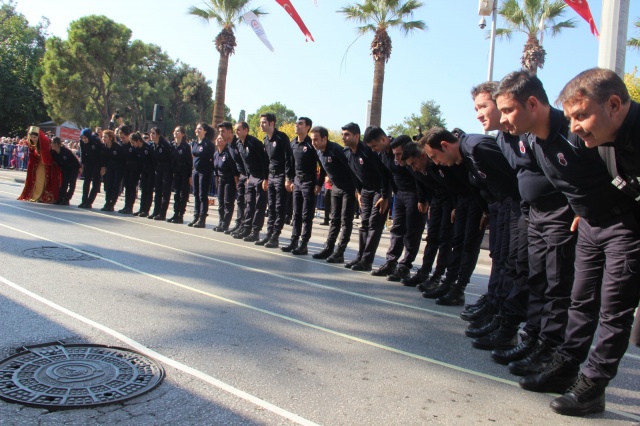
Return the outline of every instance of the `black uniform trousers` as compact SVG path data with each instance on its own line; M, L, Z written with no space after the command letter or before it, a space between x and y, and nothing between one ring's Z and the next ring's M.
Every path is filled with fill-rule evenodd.
M492 260L491 271L487 288L489 299L493 305L500 308L503 301L500 297L500 288L503 284L506 264L509 252L510 227L509 227L511 211L511 199L508 198L501 201L493 203L490 212L490 239L493 238Z
M541 209L531 206L529 213L528 240L529 274L528 285L530 294L525 329L529 335L538 336L541 341L551 347L556 347L563 342L567 323L571 292L574 280L574 267L577 233L570 230L571 224L574 218L574 213L565 200L557 208Z
M239 175L238 182L236 194L236 202L237 206L235 223L236 227L240 227L243 222L245 212L246 194L247 175Z
M140 179L140 172L138 167L125 167L123 174L124 185L125 193L125 209L133 209L134 204L136 199L137 191L138 184Z
M308 242L311 236L313 221L315 214L315 205L316 201L315 192L315 182L312 180L302 180L297 176L294 181L293 198L293 202L292 239L299 238L304 242Z
M191 173L175 173L173 176L174 198L174 202L173 209L175 214L183 217L186 211L186 206L189 198L190 192L190 187L189 180L191 177Z
M259 232L263 227L265 219L265 211L267 203L267 195L262 186L263 180L249 175L246 186L246 197L244 219L243 227L252 229L255 232Z
M287 193L285 186L285 174L270 174L268 184L268 208L267 231L268 235L274 233L279 235L284 225L286 213Z
M468 283L477 263L480 251L480 247L485 233L485 228L481 228L480 224L483 213L481 208L472 195L467 196L459 196L455 208L455 216L450 262L447 268L445 279L449 282L457 281L466 285Z
M61 184L59 194L59 200L60 204L67 205L70 201L75 191L78 175L78 171L76 167L72 169L61 169Z
M153 199L153 195L155 176L155 172L152 170L143 170L141 174L140 183L140 188L141 192L140 199L140 207L139 211L148 214L150 210Z
M208 213L208 196L211 188L212 176L212 172L201 173L194 170L192 176L192 180L194 195L194 215L204 220Z
M629 212L597 224L589 224L584 218L580 220L576 248L575 275L564 342L558 348L558 353L578 363L587 362L582 368L582 373L591 380L611 380L616 376L619 364L628 346L635 310L638 306L640 295L640 222L637 212ZM589 352L595 333L597 337L594 349Z
M113 207L116 203L119 197L123 173L123 168L117 168L107 167L104 177L105 201L105 205Z
M503 277L499 291L498 298L502 301L503 311L505 315L510 316L521 322L526 320L529 295L528 280L528 229L526 221L522 213L520 200L510 199L509 232L508 253L505 262Z
M83 190L82 203L89 205L93 204L98 193L100 192L101 178L100 172L101 168L99 165L83 165L83 177L84 175Z
M170 203L171 190L173 175L171 168L164 168L156 169L154 181L154 204L153 215L157 215L166 216L167 211Z
M237 193L236 184L234 179L228 180L219 179L217 189L218 203L219 225L226 229L228 228L232 220Z
M452 250L453 225L451 222L451 213L453 209L453 202L449 196L444 195L435 195L432 199L429 209L428 220L428 229L426 245L424 250L421 269L427 273L431 272L435 260L436 266L434 271L434 275L443 276L449 264Z
M393 207L393 223L390 229L390 245L386 257L386 261L396 262L410 269L418 253L422 235L427 219L427 214L421 214L418 209L418 198L416 192L406 191L398 191L395 195ZM398 262L404 248L406 250L404 258Z
M385 224L388 213L386 210L383 214L375 205L381 198L381 193L372 190L362 189L360 194L361 222L359 230L359 248L357 258L367 263L373 263L375 256Z
M352 231L356 201L355 194L355 190L351 189L347 191L341 189L334 185L331 191L331 221L328 233L327 244L334 245L336 242L341 231L341 237L338 246L341 250L345 250L349 242Z

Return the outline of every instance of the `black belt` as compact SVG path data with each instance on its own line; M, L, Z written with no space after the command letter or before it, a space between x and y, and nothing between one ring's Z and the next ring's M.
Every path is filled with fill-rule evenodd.
M316 176L315 174L311 174L299 173L300 174L296 174L296 176L299 180L304 181L306 181L315 180Z
M272 176L284 175L284 171L270 170L269 169L269 174Z
M561 193L554 193L549 196L543 198L534 203L533 202L529 203L531 207L538 211L549 211L554 210L563 206L567 204L568 202L565 196Z
M592 226L602 226L608 223L614 219L623 215L631 211L633 209L629 206L622 207L615 207L608 211L593 217L587 218L583 218Z

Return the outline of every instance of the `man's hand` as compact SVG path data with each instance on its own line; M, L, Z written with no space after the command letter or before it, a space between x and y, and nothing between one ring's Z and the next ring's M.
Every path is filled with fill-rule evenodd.
M453 209L451 213L451 223L454 223L455 219L455 209Z
M483 213L482 217L481 217L479 229L487 229L489 226L489 216L487 213Z
M356 199L360 208L361 208L361 197L360 193L356 191L356 194L355 192Z
M101 167L100 172L100 176L104 176L106 172L106 167Z
M428 213L429 205L428 203L420 203L419 201L418 205L418 209L421 214L425 214Z
M289 192L293 192L293 184L290 180L286 180L285 185L285 189Z
M322 187L319 185L318 184L315 188L315 191L314 191L316 195L320 194Z
M580 216L576 216L573 220L573 221L570 228L571 232L573 232L577 231L580 219Z
M384 198L381 198L376 202L375 207L378 207L378 211L383 214L386 212L389 206L389 204L388 199Z
M264 179L262 183L262 188L264 192L265 190L265 193L268 189L268 180L266 179Z

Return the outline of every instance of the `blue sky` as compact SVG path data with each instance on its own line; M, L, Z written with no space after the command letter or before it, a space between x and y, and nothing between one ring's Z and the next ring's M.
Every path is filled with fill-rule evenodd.
M373 64L369 51L372 35L356 39L355 24L345 21L335 10L352 2L339 0L317 0L318 7L310 0L291 0L316 41L307 42L295 23L274 0L253 0L252 5L270 13L260 20L276 52L271 53L245 24L238 25L236 54L231 57L227 82L226 101L236 119L241 109L251 113L263 105L280 101L300 116L308 116L317 124L336 129L353 120L364 127L367 101L371 97ZM383 98L382 127L389 126L418 111L421 102L433 99L440 107L449 128L459 127L468 132L481 132L482 128L476 120L469 92L471 87L487 79L489 41L478 25L477 0L423 0L424 5L413 17L427 23L428 30L405 37L398 31L389 32L393 42L392 56L387 64ZM214 23L206 24L186 13L189 6L202 6L201 0L115 0L104 1L84 0L17 0L17 8L34 25L44 15L50 20L49 32L65 39L70 22L90 14L104 15L133 29L133 38L158 45L171 56L199 69L215 85L219 57L212 41L220 30ZM575 18L577 26L554 38L546 36L543 45L547 52L546 65L538 74L553 101L567 81L583 70L597 65L598 40L590 34L588 24L568 8L565 16ZM510 40L496 40L494 80L520 68L520 58L526 37L519 33ZM640 37L631 24L640 17L640 1L630 0L629 36ZM627 50L626 69L629 73L640 64L640 51ZM601 0L588 0L596 23L601 29ZM503 25L498 16L498 28Z

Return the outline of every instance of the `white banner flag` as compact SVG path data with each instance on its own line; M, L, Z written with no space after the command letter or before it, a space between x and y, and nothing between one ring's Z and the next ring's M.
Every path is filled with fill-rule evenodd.
M249 11L243 15L243 20L253 29L255 33L261 40L270 51L274 52L274 48L270 43L262 26L257 16L253 12Z

